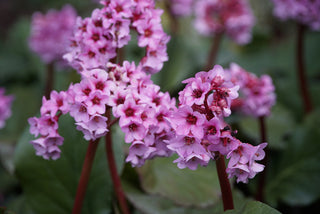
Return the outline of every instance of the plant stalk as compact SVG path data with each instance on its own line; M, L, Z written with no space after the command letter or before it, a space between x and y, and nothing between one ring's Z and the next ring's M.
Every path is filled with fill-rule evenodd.
M268 152L269 153L268 149L266 147L265 152L265 156L263 160L261 162L265 167L263 171L260 174L258 184L258 190L255 199L262 202L264 201L264 196L265 182L267 174ZM259 122L260 130L261 142L267 142L267 132L265 122L266 117L262 116L260 117L259 118Z
M207 60L207 65L206 63L205 71L209 71L215 64L217 56L219 49L220 44L222 39L223 33L221 32L222 33L217 33L213 38L213 39L210 50Z
M298 23L297 30L296 58L297 62L297 72L300 89L301 94L303 102L304 110L306 114L310 113L313 109L309 91L308 90L308 85L307 81L305 68L304 53L304 46L305 26L303 25Z
M50 98L50 94L53 88L54 82L54 62L52 62L46 65L47 72L46 75L46 79L44 95L48 100Z
M99 139L94 141L90 141L87 150L85 158L83 165L81 174L77 190L73 208L72 213L73 214L80 214L82 208L86 190L87 188L88 183L93 162L98 145L98 143Z
M130 213L128 207L124 192L122 188L120 177L117 171L115 159L112 146L112 137L110 129L106 136L106 142L105 140L106 147L106 151L109 168L110 173L114 188L115 194L117 198L122 214L128 214ZM109 120L111 115L111 110L112 109L108 108L106 114Z
M223 203L224 211L234 209L233 198L232 194L231 187L226 171L224 156L220 154L216 161L216 166L218 174L219 182L221 190L222 195L222 199Z

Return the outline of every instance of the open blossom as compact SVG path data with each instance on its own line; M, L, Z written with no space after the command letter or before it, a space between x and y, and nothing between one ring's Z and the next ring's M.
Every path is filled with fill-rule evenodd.
M10 117L12 112L11 111L11 107L13 99L13 96L11 95L5 95L5 90L4 88L0 88L0 129L4 127L5 125L5 121Z
M50 63L54 61L61 61L63 54L67 53L67 48L75 25L76 17L76 12L70 5L66 5L59 11L53 10L49 10L46 14L42 14L39 12L34 13L32 17L31 30L29 41L29 45L32 51L38 54L45 63Z
M72 38L68 53L63 56L74 68L81 70L103 67L113 58L116 56L118 49L124 47L131 39L130 30L133 29L138 33L138 46L146 49L145 56L141 59L140 64L145 72L154 73L158 72L162 67L164 62L168 60L166 49L166 45L170 38L163 30L161 23L161 18L162 10L155 9L154 0L137 1L115 0L100 2L105 6L101 9L96 9L92 12L91 16L83 19L78 17L74 34Z
M227 171L230 177L237 176L237 182L247 182L248 178L252 178L259 172L263 170L263 165L256 162L264 158L264 154L263 150L268 144L264 143L255 147L249 144L243 143L234 137L235 133L223 119L231 114L231 104L238 96L239 85L232 81L231 75L220 66L216 65L214 68L207 72L199 72L193 77L183 81L186 85L184 89L179 93L179 107L175 110L166 118L174 132L174 137L166 140L167 144L167 148L178 154L179 158L174 161L181 168L188 168L194 170L200 165L205 167L211 159L219 158L220 154L230 159Z
M275 90L271 77L267 75L262 75L259 79L256 75L245 70L238 65L233 62L230 66L229 72L232 77L232 81L236 84L240 85L240 97L233 102L232 105L234 109L240 109L244 113L251 116L256 117L267 116L271 113L271 108L275 103L276 99Z
M320 30L320 1L318 0L310 1L312 0L272 0L274 7L273 13L279 18L282 20L285 20L292 19L298 22L309 26L311 29L316 30Z
M195 4L195 20L194 25L198 32L204 35L209 36L219 33L224 33L237 43L240 44L244 44L248 43L251 39L251 30L254 24L254 17L250 7L246 0L227 0L229 1L221 0L198 0Z

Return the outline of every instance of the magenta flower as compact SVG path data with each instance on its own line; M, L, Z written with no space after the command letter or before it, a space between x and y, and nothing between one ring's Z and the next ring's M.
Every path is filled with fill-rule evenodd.
M49 10L46 14L42 14L39 12L34 13L32 17L31 30L29 41L29 45L32 51L38 54L45 63L50 63L54 61L62 61L62 57L67 51L75 24L76 20L76 11L69 5L65 5L61 11Z
M251 39L251 30L254 24L254 17L249 5L246 0L230 0L226 1L222 0L198 0L195 5L195 16L196 18L194 24L196 29L200 33L204 35L209 36L219 33L224 33L237 43L240 44L244 44L248 43Z
M274 7L273 14L282 20L285 20L292 19L298 22L309 26L311 29L316 30L320 30L320 1L318 0L311 1L309 0L272 0Z
M107 2L103 1L101 3L105 6L101 9L97 9L92 12L91 17L77 20L76 27L68 53L63 56L72 66L80 71L106 65L110 60L116 56L116 50L125 46L131 40L130 29L135 30L138 34L138 46L146 48L146 54L141 60L140 65L145 72L154 73L158 72L162 68L164 61L168 60L166 53L166 45L170 38L164 32L161 23L161 18L162 10L154 9L154 1L142 1L112 0Z
M271 108L275 103L276 99L275 90L271 77L267 75L262 75L261 78L256 77L253 73L249 73L238 65L233 62L230 66L229 72L232 77L232 81L236 84L240 85L240 96L238 100L235 100L235 104L232 104L235 109L240 109L244 113L251 116L256 117L266 116L270 115Z
M203 138L204 134L204 131L202 125L203 125L205 121L205 117L204 115L199 113L200 112L194 112L192 108L186 105L183 106L178 108L176 112L172 114L170 118L168 119L178 135L185 135L194 136L199 139Z
M11 115L12 114L11 109L12 102L14 98L12 95L5 95L5 90L4 88L0 88L0 129L4 127L5 126L5 122Z

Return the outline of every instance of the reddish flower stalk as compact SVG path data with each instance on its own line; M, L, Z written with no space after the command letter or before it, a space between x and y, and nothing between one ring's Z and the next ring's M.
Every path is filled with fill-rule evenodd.
M47 64L46 81L45 86L45 90L44 94L47 99L51 98L50 97L50 94L53 88L54 82L54 62L52 62Z
M213 38L213 39L210 51L207 59L207 63L205 69L206 71L211 70L216 61L217 56L219 49L220 44L223 36L223 33L217 33Z
M128 214L130 213L128 207L123 189L122 188L120 177L118 174L116 166L115 159L113 152L112 143L112 138L111 131L109 131L106 136L105 138L107 159L109 167L109 169L113 184L115 193L121 210L123 214ZM108 108L106 114L106 116L110 119L111 114L111 110L112 109Z
M267 172L268 153L268 149L265 149L265 156L263 160L261 162L265 167L263 171L261 172L258 183L258 190L255 199L262 202L264 201L264 191L265 183ZM260 128L261 142L267 142L267 132L265 122L265 118L266 117L263 116L259 117L259 124Z
M221 190L223 203L224 211L234 209L233 199L232 194L231 188L227 173L226 172L226 168L224 158L224 156L220 154L216 161L216 165L218 174L219 182Z
M88 147L83 166L79 182L72 212L72 214L77 214L81 213L81 211L88 183L93 162L97 148L99 139L98 139L94 141L90 141Z
M305 113L310 113L313 109L313 107L311 101L310 94L307 87L308 83L307 82L305 67L305 63L303 58L304 54L304 42L305 26L301 24L297 24L297 47L296 52L298 79L304 107Z

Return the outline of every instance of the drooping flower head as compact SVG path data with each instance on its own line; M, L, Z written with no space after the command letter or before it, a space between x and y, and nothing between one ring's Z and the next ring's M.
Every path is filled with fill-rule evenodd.
M221 155L227 156L230 160L227 171L230 177L237 176L237 181L246 182L257 173L263 170L263 165L256 163L256 160L260 160L264 157L263 148L267 145L262 143L259 148L251 145L243 143L234 137L235 133L223 119L231 114L230 105L238 96L239 85L232 82L231 76L220 66L216 65L213 69L207 72L199 72L193 77L183 81L186 85L184 89L179 93L179 106L176 110L171 112L170 116L166 118L173 130L175 136L167 141L169 149L178 154L179 158L175 160L179 168L188 168L194 170L200 165L205 167L211 159L217 158Z
M230 68L228 71L232 78L232 81L240 86L240 97L233 102L232 105L235 109L240 109L244 113L251 116L256 117L267 116L271 113L271 108L275 103L276 99L275 90L271 77L267 75L262 75L259 79L256 75L245 70L235 63L231 63Z
M67 48L69 44L71 35L72 35L75 24L76 18L76 12L70 5L66 5L59 11L54 10L50 10L45 14L38 12L34 13L32 17L31 30L29 40L29 45L32 51L38 54L45 63L50 63L54 61L62 61L62 56L67 52Z
M166 49L166 45L170 38L164 32L161 23L161 18L162 10L156 9L153 0L134 1L120 0L111 0L109 1L100 1L105 6L101 9L96 9L92 12L91 16L83 19L79 17L76 24L76 29L69 48L69 53L63 57L74 67L81 70L96 68L102 66L104 68L109 60L115 57L118 49L123 48L131 39L130 31L133 30L138 33L138 46L144 48L146 52L145 56L141 59L140 64L145 72L156 73L162 68L164 62L168 60Z
M199 33L207 36L211 36L220 33L224 33L237 43L240 44L244 44L248 43L251 39L251 30L254 24L254 17L250 7L246 0L198 0L195 4L195 20L194 24Z
M0 129L4 127L5 126L5 122L11 115L12 114L11 109L12 102L14 98L12 95L5 95L5 90L4 88L0 88Z
M316 30L320 30L320 1L318 0L272 0L274 7L273 14L282 20L285 20L292 19L298 22L306 25L310 27L311 29Z

